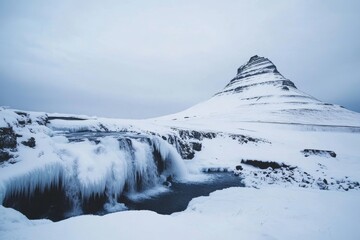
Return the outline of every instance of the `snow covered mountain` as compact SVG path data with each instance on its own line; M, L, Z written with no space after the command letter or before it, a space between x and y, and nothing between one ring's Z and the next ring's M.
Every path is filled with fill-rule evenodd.
M355 126L360 127L360 114L346 109L338 105L322 102L296 88L295 84L280 73L277 68L269 59L255 55L245 64L238 68L237 75L227 84L223 90L217 93L210 99L206 101L179 113L164 117L163 119L174 119L178 120L189 119L196 121L199 119L211 119L226 120L244 122L248 121L304 124L329 125L336 126Z
M3 206L15 208L30 218L49 218L57 220L72 216L102 211L107 213L127 209L124 199L140 198L167 191L173 182L188 182L202 179L204 172L233 172L246 187L263 188L275 185L281 187L275 191L277 195L285 194L286 188L313 189L308 195L314 203L320 193L319 189L339 192L352 191L352 196L359 197L360 183L360 152L358 147L360 143L360 114L336 105L322 102L296 88L295 84L281 74L269 59L253 55L247 63L239 67L237 74L224 88L208 100L181 112L157 118L142 120L109 119L76 115L32 112L4 108L0 108L0 202ZM25 218L1 207L0 211L14 221ZM6 236L16 235L16 231L10 231L13 226L5 221L0 221L0 237L2 232L2 224L6 223ZM244 199L236 193L239 189L228 190L225 196ZM260 194L248 190L248 195L258 199ZM264 190L265 197L273 198L271 191ZM211 202L211 209L224 208ZM337 193L327 194L337 200ZM351 219L346 224L350 225L358 221ZM195 207L187 210L197 212ZM232 207L239 205L233 201ZM330 228L324 224L323 229ZM351 206L358 211L359 207Z

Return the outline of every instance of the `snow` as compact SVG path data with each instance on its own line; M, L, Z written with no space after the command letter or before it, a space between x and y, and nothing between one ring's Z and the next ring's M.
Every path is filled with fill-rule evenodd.
M68 198L76 205L80 197L83 201L94 195L99 196L105 192L109 203L113 206L117 205L116 200L123 191L125 184L127 184L129 194L136 194L139 188L144 191L162 184L170 174L177 181L187 180L187 170L183 161L174 147L156 136L148 136L148 140L118 138L111 136L101 137L98 143L85 139L79 142L70 142L63 136L44 136L40 139L41 134L35 134L38 147L33 149L20 145L16 164L3 164L0 168L0 202L4 200L6 196L17 195L31 196L36 188L42 192L51 186L64 186ZM165 171L159 175L153 155L153 149L158 150L165 165Z
M19 212L0 206L0 239L153 239L231 239L235 238L254 239L360 239L360 231L356 224L360 222L359 191L360 174L360 113L353 112L336 105L326 104L291 86L286 90L282 90L282 81L288 80L275 71L273 64L267 59L261 59L250 66L244 65L243 69L225 89L210 99L182 112L162 117L144 120L111 119L65 114L53 114L30 112L0 108L0 128L11 127L18 136L16 150L5 149L14 155L10 160L0 163L0 203L11 194L31 195L37 187L41 192L50 186L64 186L68 198L72 199L75 211L72 215L80 214L79 203L93 195L106 194L107 201L103 208L109 212L117 212L103 216L79 216L55 223L47 221L29 220ZM118 196L124 192L124 185L128 186L127 195L131 199L145 198L168 190L162 184L170 174L178 181L201 180L203 175L197 174L207 169L233 169L240 164L243 170L237 171L247 188L234 188L217 191L209 196L195 199L190 203L186 211L168 216L159 215L148 211L126 211L126 205L117 202ZM201 151L197 152L192 160L184 161L179 154L177 146L167 143L165 136L180 137L179 130L213 133L215 138L185 139L189 143L201 144ZM277 169L261 169L242 163L242 160L254 160L280 163L290 167ZM323 154L304 156L303 149L313 149L336 152L336 158ZM158 152L166 170L159 177L153 152ZM20 144L32 137L36 140L36 146L32 148ZM257 141L242 142L233 135L249 137ZM79 141L71 141L71 134L82 137ZM236 88L246 86L237 93ZM138 183L139 175L142 181Z
M30 220L14 210L0 206L1 213L0 222L0 239L97 239L101 238L112 239L142 239L146 238L169 239L231 239L235 238L254 239L360 239L360 231L356 226L360 219L360 191L353 190L345 192L335 190L325 191L316 189L316 182L313 188L300 188L293 184L281 182L269 185L269 182L262 181L251 175L256 169L244 165L244 174L248 174L245 183L249 186L254 186L261 189L247 188L233 188L215 192L211 196L194 199L185 212L166 216L147 211L124 211L126 207L110 198L104 207L108 212L123 211L103 216L79 216L55 223ZM186 162L186 166L175 167L175 169L188 169L193 172L210 167L233 168L240 163L241 159L256 159L280 162L296 166L312 175L315 179L325 177L330 181L330 177L340 180L346 177L355 181L360 181L359 172L360 168L358 144L360 140L360 133L345 131L326 131L267 123L242 123L241 127L246 129L236 129L232 132L249 134L253 137L261 137L269 142L241 144L224 134L213 139L202 139L203 149L195 155L195 159ZM112 137L104 137L98 145L89 141L69 143L64 136L55 136L38 143L45 144L48 140L48 151L42 145L35 149L22 148L20 156L30 156L33 160L39 151L44 151L45 156L62 156L60 163L69 164L64 171L71 170L75 159L80 163L78 179L85 186L82 191L100 192L107 186L113 194L123 186L124 178L123 154L117 146L117 141ZM46 162L41 156L36 168L24 159L13 165L1 168L1 177L22 175L29 176L42 176L44 183L50 182L45 176L54 176L55 169L50 171L45 168L44 173L31 174L30 169L37 169ZM143 174L147 171L147 154L150 146L139 141L133 141L138 160L135 169ZM153 141L154 147L158 149L164 159L176 159L175 165L184 163L179 157L174 148L169 147L167 143L156 137ZM338 154L336 158L317 156L304 157L300 152L306 148L333 150ZM211 126L218 130L229 131L234 127L235 123ZM24 185L13 180L13 186L27 186L25 182L38 180L31 178L23 178ZM133 194L133 198L151 196L154 192L144 192L145 196ZM155 194L165 190L163 189L154 189ZM177 173L181 179L182 170ZM12 169L11 174L5 169ZM327 168L322 169L318 163ZM49 153L55 150L55 155ZM114 181L108 181L115 176ZM3 185L8 182L2 180Z
M19 212L11 208L6 208L1 205L0 206L0 217L1 215L0 222L0 238L4 233L6 231L13 230L15 231L25 227L43 224L47 224L52 223L51 221L47 220L30 220L28 219L23 215Z
M266 122L291 123L321 125L344 126L354 126L360 128L360 113L353 112L339 106L322 102L311 96L290 85L294 84L274 70L277 68L266 58L257 57L257 59L250 60L246 65L240 67L240 71L234 79L220 92L208 100L198 104L188 109L178 113L154 119L154 121L164 124L182 125L187 123L205 125L209 122L233 121L233 125L237 125L241 122L255 122L259 121ZM288 91L282 88L287 85Z
M360 191L351 192L323 191L308 189L272 187L265 187L261 189L245 188L231 188L214 192L208 197L202 197L192 200L185 211L171 215L161 215L148 211L128 211L115 213L102 216L84 216L74 217L64 221L53 223L31 224L35 221L30 221L13 210L0 207L2 219L6 219L1 225L0 235L1 239L47 239L51 240L66 239L182 239L232 239L236 238L249 239L360 239L360 230L357 226L360 219Z

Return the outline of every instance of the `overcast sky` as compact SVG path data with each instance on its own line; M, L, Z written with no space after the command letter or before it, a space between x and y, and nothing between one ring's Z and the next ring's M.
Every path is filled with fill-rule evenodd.
M88 1L56 1L0 0L0 104L26 110L72 113L123 118L146 118L178 112L207 99L220 90L235 76L237 68L255 54L269 58L283 75L293 81L298 88L326 102L335 103L360 112L360 1L287 1L255 1Z

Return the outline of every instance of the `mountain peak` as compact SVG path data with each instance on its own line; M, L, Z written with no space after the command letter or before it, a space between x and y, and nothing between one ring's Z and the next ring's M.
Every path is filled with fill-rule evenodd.
M281 88L285 90L289 90L289 87L296 89L295 84L281 75L274 64L267 58L255 55L250 58L248 62L238 68L237 74L223 90L215 95L221 95L227 93L237 93L245 91L251 89L260 85L266 85L272 87Z
M279 73L275 65L267 58L263 57L259 57L258 55L255 55L251 57L247 63L239 67L238 70L237 74L243 76L241 77L245 77L249 75L265 73L271 72L280 74Z

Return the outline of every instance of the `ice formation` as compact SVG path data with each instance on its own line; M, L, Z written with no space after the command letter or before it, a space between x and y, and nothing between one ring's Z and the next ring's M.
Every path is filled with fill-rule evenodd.
M6 203L7 199L17 197L24 198L31 197L35 191L43 192L53 187L63 190L74 211L81 211L81 204L93 198L105 198L104 210L112 211L126 207L118 203L120 197L124 194L130 195L159 186L170 177L174 180L183 180L186 176L186 169L183 161L173 146L156 136L148 136L135 138L120 136L100 137L96 142L86 139L70 142L57 140L54 150L58 156L58 160L20 175L8 179L2 183L1 201Z

